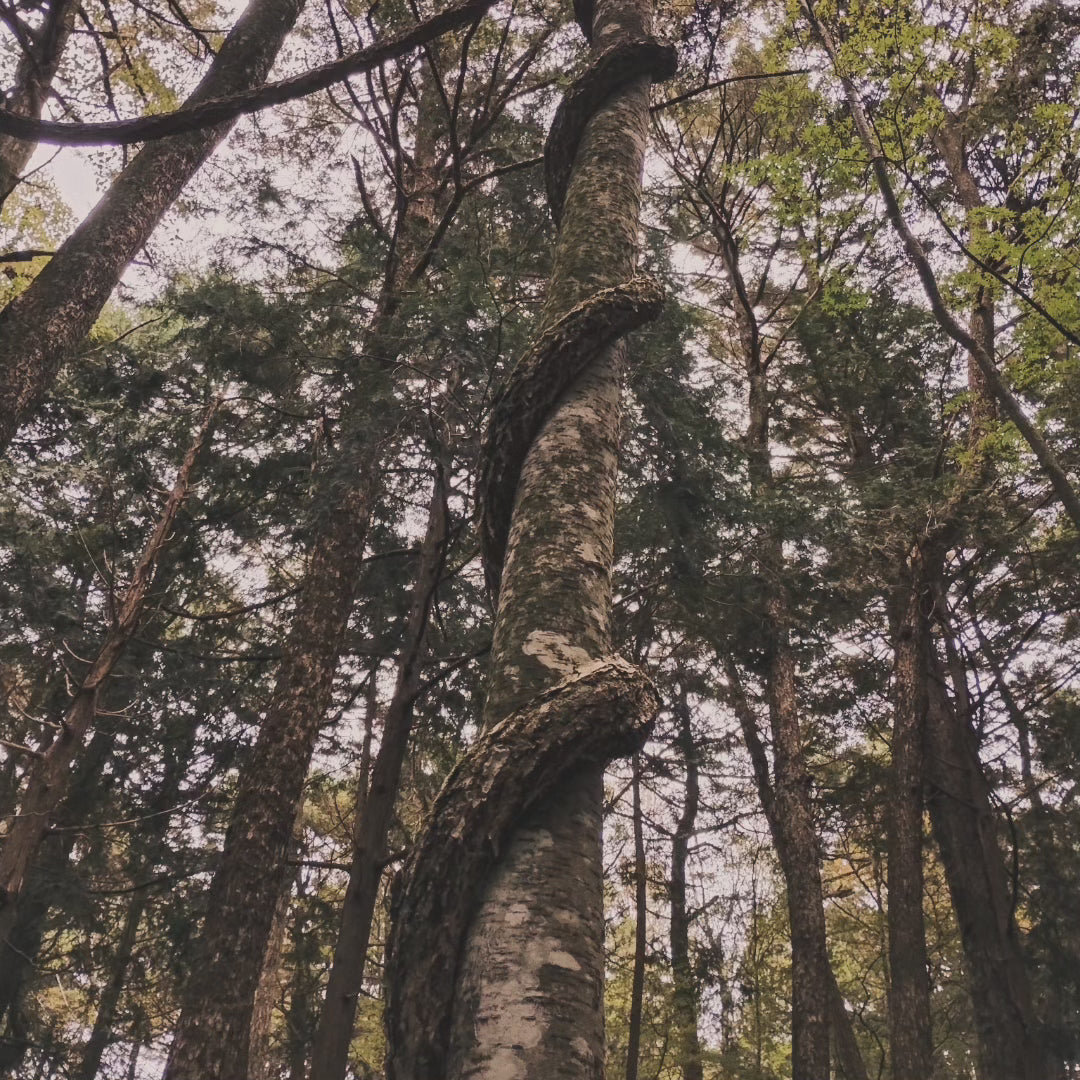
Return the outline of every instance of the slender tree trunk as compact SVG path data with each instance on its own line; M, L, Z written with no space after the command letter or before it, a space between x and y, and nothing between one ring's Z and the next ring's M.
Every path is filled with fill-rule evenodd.
M251 1015L277 899L288 884L287 851L315 743L331 700L333 683L355 597L370 519L381 489L383 465L397 436L398 411L386 406L374 417L366 407L369 397L388 402L392 399L394 364L403 342L392 332L412 268L429 241L433 210L434 139L428 118L437 96L426 83L420 98L420 118L411 167L411 186L399 190L397 243L387 266L379 302L360 353L375 358L372 382L352 387L344 412L338 457L320 478L322 501L273 694L251 758L238 777L238 791L219 866L210 887L209 908L195 962L182 995L182 1009L164 1080L247 1080Z
M66 876L70 874L69 861L79 833L73 826L86 822L92 808L100 804L109 788L116 780L115 774L103 769L112 743L112 738L99 730L78 762L68 795L56 812L55 823L62 828L47 838L29 873L11 930L0 944L0 1020L6 1019L6 1025L0 1037L0 1070L14 1072L28 1049L20 1011L20 1001L42 942L48 914L58 894L62 894Z
M602 772L589 766L568 778L517 826L472 919L456 984L448 1076L597 1077L603 1069L603 910L601 840ZM610 652L610 589L619 420L619 374L625 350L619 345L604 350L566 392L530 448L518 483L513 519L502 576L484 724L487 730L548 688ZM543 323L548 326L600 288L630 280L636 266L642 170L648 130L648 76L639 76L612 91L592 115L577 150L564 207ZM596 50L650 33L652 13L648 0L598 0L591 37Z
M641 761L639 755L635 755L633 762L632 785L632 821L634 845L635 919L635 944L630 1005L625 1080L637 1080L639 1066L645 969L647 952L647 870L641 798Z
M932 1041L930 1007L930 986L923 906L923 810L924 742L928 702L926 694L929 650L929 608L933 601L925 579L926 553L915 547L909 555L910 577L898 587L894 636L895 663L892 759L887 825L887 876L890 979L889 996L889 1030L893 1080L924 1080L932 1074Z
M5 449L19 427L34 415L68 356L85 339L128 264L147 241L166 210L231 128L232 121L163 140L145 146L113 183L89 216L77 227L29 287L0 312L0 453ZM303 0L251 0L188 102L192 104L257 86L264 81L284 39L300 13Z
M119 602L117 616L69 705L56 736L30 772L18 816L6 835L0 857L0 937L5 937L13 925L18 901L27 870L51 824L53 814L70 787L70 765L96 716L99 696L141 622L146 597L153 581L158 561L188 492L195 467L209 436L218 408L216 403L208 412L199 431L182 464L158 522L134 570L130 585Z
M150 896L145 888L134 893L128 905L112 959L112 972L101 993L93 1028L77 1070L74 1074L76 1080L93 1080L98 1074L102 1057L113 1035L113 1026L116 1012L127 978L129 965L133 955L139 928Z
M78 1066L72 1073L73 1080L94 1080L98 1075L103 1054L115 1036L114 1031L118 1006L126 986L140 926L151 896L149 888L136 888L129 903L111 961L110 975L99 996L95 1021ZM154 870L162 855L170 819L168 811L176 804L195 742L196 726L190 723L171 746L161 783L147 804L145 811L148 832L140 837L139 852L129 863L129 876L135 884Z
M786 882L801 878L805 885L799 894L810 896L809 902L815 902L812 884L807 889L805 882L813 880L791 865L796 862L789 853L790 846L796 841L797 833L783 823L779 812L767 755L756 720L734 664L729 658L724 664L732 698L732 706L738 720L751 761L759 797ZM846 1080L867 1080L868 1075L842 994L826 954L826 990L829 1023L836 1047L839 1067ZM816 901L824 913L819 870ZM793 890L789 883L789 897ZM811 924L817 920L806 920Z
M817 1080L830 1074L830 985L832 977L828 958L819 847L799 711L795 659L790 640L790 606L783 578L785 560L780 536L768 531L761 537L756 563L765 587L765 629L768 650L766 684L774 758L771 798L777 829L782 838L777 850L785 877L792 951L792 1080ZM771 416L767 372L761 353L761 337L749 304L737 308L749 385L747 443L752 496L764 497L773 486L769 432ZM739 295L746 296L733 240L727 235L725 263Z
M689 843L694 833L700 800L697 750L691 725L691 715L684 693L674 710L679 724L678 743L683 758L686 775L682 810L672 838L671 873L669 887L670 909L670 941L673 983L673 1015L676 1058L683 1080L703 1080L703 1067L698 1026L699 996L690 958L689 939L690 918L687 905L686 886L686 867Z
M3 108L26 118L39 119L71 32L78 4L75 0L52 0L40 27L34 30L27 28L30 48L23 53L16 68L13 85L7 90ZM20 176L36 149L35 143L0 134L0 210L19 182Z
M364 798L358 801L351 867L338 936L313 1050L311 1080L344 1080L358 997L362 988L373 917L388 852L387 842L412 722L429 615L444 565L448 537L447 474L449 463L444 434L444 450L436 468L427 526L414 585L406 635L399 659L394 693L385 715L379 748Z

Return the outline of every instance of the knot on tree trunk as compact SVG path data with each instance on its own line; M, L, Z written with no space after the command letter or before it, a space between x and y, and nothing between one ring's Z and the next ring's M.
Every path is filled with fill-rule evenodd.
M649 678L627 661L613 656L595 660L486 732L454 768L437 797L428 822L395 887L393 927L387 947L385 1017L389 1051L386 1063L386 1080L442 1080L449 1052L451 1006L466 932L490 874L522 816L545 799L572 772L634 752L644 741L661 701Z

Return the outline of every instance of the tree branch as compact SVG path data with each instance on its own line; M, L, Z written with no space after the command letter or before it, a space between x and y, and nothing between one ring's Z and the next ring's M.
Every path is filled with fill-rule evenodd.
M442 34L473 22L484 15L495 0L465 0L461 3L418 24L405 32L293 77L223 98L213 99L164 114L124 120L93 123L68 123L30 119L0 108L0 133L53 145L123 145L176 135L211 126L322 90L353 75L364 73Z

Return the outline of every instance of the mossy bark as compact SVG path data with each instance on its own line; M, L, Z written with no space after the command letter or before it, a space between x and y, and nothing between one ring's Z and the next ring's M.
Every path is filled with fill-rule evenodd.
M602 1074L604 1057L601 823L602 765L596 763L565 779L519 823L474 915L455 984L449 1077L596 1078ZM562 397L529 450L519 480L501 584L485 723L490 728L562 679L570 677L610 651L610 587L619 430L619 384L625 349L618 344L602 350ZM637 258L642 171L648 130L648 75L624 83L594 112L580 140L562 212L559 238L543 321L545 329L592 294L633 278ZM652 10L647 0L600 0L594 15L593 48L599 53L621 41L648 37Z

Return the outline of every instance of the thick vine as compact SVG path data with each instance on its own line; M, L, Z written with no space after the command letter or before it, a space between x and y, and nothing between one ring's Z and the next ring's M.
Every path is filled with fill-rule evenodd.
M393 926L387 948L385 1019L388 1041L386 1080L443 1080L448 1057L453 999L467 931L488 879L523 815L554 792L569 774L587 765L602 765L641 746L660 703L648 676L621 658L609 655L592 660L484 733L447 778L422 835L395 885ZM497 595L510 528L514 497L527 452L564 393L605 347L657 316L664 300L661 286L648 276L636 276L621 284L596 291L546 329L516 364L491 411L479 465L477 508L486 578L493 596ZM626 40L597 54L564 96L544 149L549 207L558 224L579 144L589 119L614 91L638 78L669 79L675 72L675 50L650 38Z

